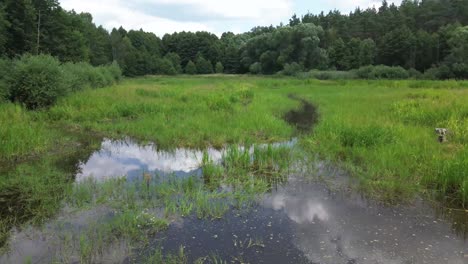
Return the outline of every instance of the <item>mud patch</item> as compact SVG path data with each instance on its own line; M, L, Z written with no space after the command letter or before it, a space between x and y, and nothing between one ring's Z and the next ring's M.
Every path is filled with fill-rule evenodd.
M302 104L300 109L290 111L285 114L284 118L290 125L295 126L298 131L302 133L306 133L310 132L313 128L314 124L318 123L318 114L317 107L311 103L304 99L300 98L295 95L289 95L289 98L298 101Z

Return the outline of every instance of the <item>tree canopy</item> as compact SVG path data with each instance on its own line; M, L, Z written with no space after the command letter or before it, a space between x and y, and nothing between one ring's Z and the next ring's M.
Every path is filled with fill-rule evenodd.
M262 27L258 26L247 32L239 34L225 32L220 37L208 32L178 32L160 37L140 29L128 31L121 27L108 31L101 26L94 24L91 14L64 10L57 0L5 0L0 3L0 51L3 57L14 58L26 53L35 54L49 54L64 62L88 62L95 66L109 64L116 60L126 76L134 76L159 73L182 73L191 60L195 65L197 72L203 74L221 71L227 73L254 73L271 74L291 68L304 70L319 69L351 70L370 65L400 66L406 69L415 69L421 72L442 66L450 70L453 77L466 78L467 45L468 1L452 0L403 0L399 6L383 1L380 8L357 9L349 14L343 14L336 10L317 14L293 15L286 25Z

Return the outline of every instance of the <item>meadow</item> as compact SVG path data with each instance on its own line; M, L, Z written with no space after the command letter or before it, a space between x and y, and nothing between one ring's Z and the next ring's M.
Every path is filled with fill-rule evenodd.
M222 166L212 164L207 157L203 164L203 173L214 186L208 189L194 179L166 182L156 189L148 189L148 197L158 197L157 201L150 199L138 204L132 198L139 186L123 189L119 180L99 184L92 181L72 185L74 171L63 167L74 168L75 153L84 148L80 140L84 138L132 138L141 142L155 142L160 149L183 147L199 149L281 142L297 136L300 155L329 162L343 169L358 183L355 187L368 196L387 203L409 202L417 195L444 202L452 207L468 207L468 82L461 81L381 80L321 80L281 77L218 76L170 77L152 76L123 80L120 84L100 89L87 89L59 99L56 105L40 111L29 111L20 106L9 103L0 104L0 161L2 165L0 183L0 206L11 209L9 213L2 209L2 227L0 241L6 241L9 227L27 222L42 223L55 213L64 203L78 208L91 207L104 203L118 203L117 208L124 208L113 226L101 229L135 239L141 236L135 225L151 224L162 230L167 224L165 218L126 223L127 220L151 204L163 202L165 216L173 214L189 215L193 213L204 218L220 218L230 206L242 207L258 193L268 192L272 181L282 181L272 175L288 166L288 155L282 150L256 151L257 155L252 161L248 155L232 147ZM303 124L306 120L291 123L291 110L300 114L304 102L310 102L318 113L310 116L314 123L311 129ZM448 141L442 144L437 141L436 126L449 129ZM225 181L236 187L234 192L228 194L215 191ZM87 247L86 241L97 241L84 234L80 241ZM13 210L24 212L5 220ZM11 196L24 203L11 204ZM168 197L179 196L177 205ZM96 147L91 143L86 148L92 149ZM246 175L268 176L251 178ZM82 258L90 258L90 253Z

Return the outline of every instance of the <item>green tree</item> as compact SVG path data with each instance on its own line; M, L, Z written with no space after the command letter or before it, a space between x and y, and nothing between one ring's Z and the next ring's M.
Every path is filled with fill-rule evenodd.
M178 73L174 67L173 63L170 59L166 58L158 58L155 63L156 65L156 73L166 75L174 75Z
M329 47L328 52L331 64L337 68L335 69L341 70L345 70L349 68L348 61L348 51L346 46L344 42L341 38L339 38Z
M413 34L407 26L403 26L385 34L381 40L378 46L378 61L383 64L395 66L398 65L406 67L414 67L414 62L416 50L415 49L415 40Z
M16 55L20 55L24 53L33 51L35 40L34 33L35 25L35 11L31 1L25 0L7 0L3 1L6 21L8 22L5 48L9 57L13 57Z
M4 9L4 4L0 4L0 54L5 54L6 52L6 45L8 41L7 34L7 30L10 24L6 19L6 13Z
M188 74L193 75L197 73L197 69L195 64L194 62L190 60L186 65L185 68L185 73Z
M224 67L222 63L221 62L217 62L215 68L216 73L220 74L224 73Z
M179 55L176 53L172 52L165 54L164 58L170 61L171 61L172 64L177 74L182 73L181 59Z
M359 66L365 66L372 65L374 64L377 52L376 45L374 41L372 39L368 38L360 42L359 51Z
M209 74L213 73L213 67L210 61L205 59L201 53L200 52L197 56L195 63L196 65L197 73L200 74Z

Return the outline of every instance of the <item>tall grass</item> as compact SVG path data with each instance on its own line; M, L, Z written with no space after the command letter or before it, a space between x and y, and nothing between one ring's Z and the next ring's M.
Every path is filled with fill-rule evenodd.
M27 156L37 155L44 152L49 149L53 142L53 138L56 133L48 128L47 124L37 120L38 116L34 113L30 113L20 106L8 103L4 104L0 104L0 161L2 161L17 159L23 159Z

